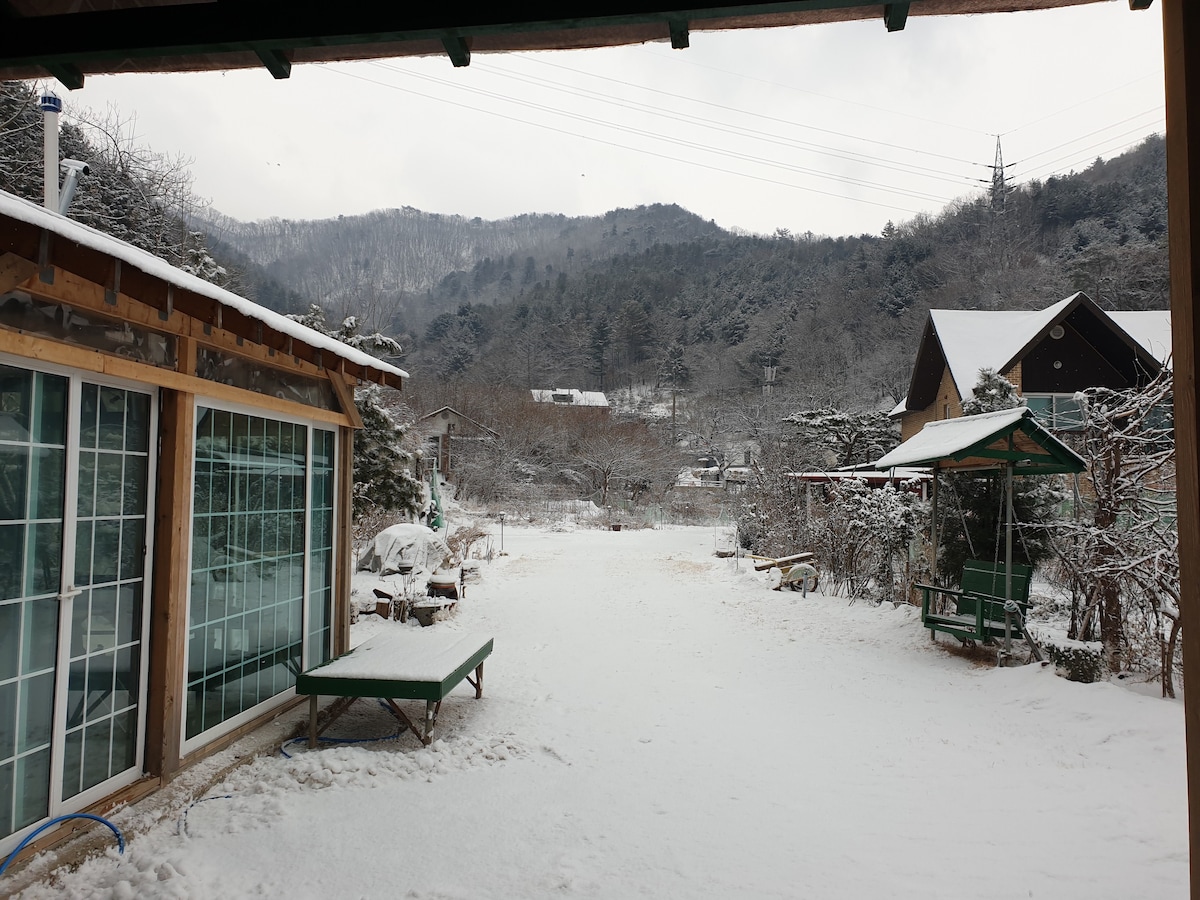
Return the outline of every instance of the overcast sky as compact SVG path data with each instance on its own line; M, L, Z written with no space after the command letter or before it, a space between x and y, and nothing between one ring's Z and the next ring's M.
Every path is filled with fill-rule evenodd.
M133 118L137 140L157 152L190 157L196 193L236 219L321 218L400 206L493 219L528 212L599 214L612 208L671 201L723 226L769 234L778 228L832 235L872 233L981 190L989 178L999 133L1007 175L1017 183L1084 168L1098 156L1109 157L1164 129L1161 10L1131 12L1124 0L1061 10L953 18L909 17L905 31L889 34L881 21L719 33L692 32L690 49L675 51L666 43L603 50L474 56L468 69L454 69L446 57L295 67L289 80L276 81L264 70L206 74L90 76L83 90L62 93L66 111Z

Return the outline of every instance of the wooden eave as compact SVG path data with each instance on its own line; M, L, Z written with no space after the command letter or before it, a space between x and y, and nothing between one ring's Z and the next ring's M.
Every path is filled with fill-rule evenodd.
M928 316L917 354L906 400L906 407L909 412L924 409L936 400L943 373L947 369L948 363L933 325L932 316Z
M240 0L236 3L165 0L0 0L0 79L57 78L70 89L82 87L86 75L131 72L194 71L265 67L275 78L287 78L294 64L406 56L447 55L455 66L469 65L471 53L589 48L669 40L676 49L688 46L688 31L773 27L877 19L889 32L903 29L909 16L976 14L1065 7L1101 0L917 0L883 3L866 0L790 0L786 2L728 2L712 6L665 2L649 6L624 2L587 2L554 7L504 4L479 6L377 3L372 0L345 0L339 3L286 0ZM1145 5L1145 0L1131 0L1131 5Z
M299 371L317 378L326 378L326 370L336 371L340 377L381 384L400 389L404 381L398 374L361 364L275 328L233 306L172 283L89 246L83 245L45 228L6 216L0 216L0 292L19 289L37 296L120 318L124 317L152 330L195 339L198 343L290 371ZM4 281L5 270L26 275L18 281L13 275Z

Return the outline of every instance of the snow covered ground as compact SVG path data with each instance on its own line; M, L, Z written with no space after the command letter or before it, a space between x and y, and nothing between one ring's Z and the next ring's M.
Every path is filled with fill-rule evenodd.
M445 701L435 744L423 750L413 737L309 750L297 743L235 770L202 801L159 821L133 807L112 816L131 838L123 858L113 849L65 875L28 888L21 898L472 898L921 898L1181 898L1187 895L1187 835L1182 706L1112 684L1074 685L1037 666L998 670L931 644L913 609L848 604L841 599L769 591L764 576L713 555L714 533L707 528L551 532L509 526L504 556L485 566L454 617L431 628L494 633L482 701L464 684ZM329 734L372 737L394 733L394 722L380 707L362 701ZM382 628L414 627L367 617L356 626L356 642Z

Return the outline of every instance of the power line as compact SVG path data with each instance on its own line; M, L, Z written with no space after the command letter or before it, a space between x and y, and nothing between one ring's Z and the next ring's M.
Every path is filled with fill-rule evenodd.
M708 144L665 135L628 125L624 125L483 89L469 87L435 77L375 62L372 66L466 92L583 122L719 156L745 161L854 186L924 201L947 204L952 198L893 187L864 179L835 175L805 167L726 149L714 148ZM576 137L591 138L577 132L561 131ZM506 117L525 124L538 124L528 120ZM411 90L378 82L372 82L400 90ZM463 106L481 112L489 112L478 108ZM674 157L665 156L664 158L687 162ZM636 148L624 147L642 153Z
M657 118L667 118L738 136L750 137L783 146L795 147L850 162L866 162L876 167L964 186L974 180L969 176L949 176L942 170L889 160L863 153L770 134L758 130L716 123L683 113L663 110L659 107L630 100L618 100L587 88L563 86L545 79L520 75L482 65L480 69L498 76L576 96L582 96L622 108L651 113ZM688 99L692 102L801 128L814 128L803 124L678 95L667 94L680 99ZM891 146L886 143L847 135L851 139ZM633 87L640 86L614 79L606 79ZM651 88L640 88L657 93L667 93ZM923 151L908 150L917 154Z
M1165 106L1160 105L1117 122L1111 123L1093 131L1039 152L1033 154L1013 165L1023 165L1036 158L1087 139L1108 130L1130 122L1147 115L1160 113L1165 111Z
M850 105L857 106L874 111L908 118L918 121L964 132L972 135L989 134L955 123L950 123L909 113L900 112L892 108L880 107L858 101L850 100L752 76L696 62L683 56L675 55L671 59L690 66L728 75L795 92ZM667 56L644 47L643 52L665 61Z
M1065 159L1073 159L1069 165L1047 173L1039 177L1050 177L1055 174L1071 171L1077 163L1089 162L1095 159L1097 154L1091 154L1090 151L1109 145L1112 141L1119 141L1131 135L1138 135L1136 140L1122 144L1119 148L1108 147L1110 153L1116 150L1123 150L1142 142L1147 137L1155 132L1148 133L1141 129L1132 129L1121 134L1112 136L1102 141L1080 149L1034 168L1034 173L1048 167L1053 166ZM1038 176L1031 173L1022 177L1027 180ZM1087 153L1087 157L1080 155Z
M1159 77L1152 73L1140 77L1119 86L1110 89L1087 99L1074 103L1055 112L1043 116L1003 133L1005 136L1059 116L1065 113L1103 98L1152 77Z
M915 215L921 211L862 198L750 174L673 156L646 149L633 147L604 139L562 129L548 124L533 122L495 111L456 102L458 107L509 121L608 146L703 169L820 195ZM329 66L315 67L315 69L345 76L368 83L442 103L449 102L445 99L408 88L382 82Z
M972 161L868 138L811 125L798 123L776 117L698 99L605 76L579 70L534 58L526 54L516 54L519 58L542 65L636 88L676 99L680 99L795 127L805 128L825 134L879 145L884 147L969 165L982 165ZM769 84L774 82L763 82Z

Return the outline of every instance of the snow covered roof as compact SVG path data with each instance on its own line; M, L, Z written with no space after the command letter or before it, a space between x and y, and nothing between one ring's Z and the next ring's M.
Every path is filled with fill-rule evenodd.
M930 310L931 321L960 395L964 400L971 398L980 368L987 367L1003 371L1027 344L1052 322L1075 299L1073 295L1043 310L1032 312L1022 311Z
M609 402L604 392L590 391L582 391L575 389L532 389L531 394L535 402L553 403L557 405L587 407L609 407Z
M398 381L408 377L408 373L344 343L177 268L165 261L128 243L11 194L0 191L0 216L25 223L112 258L175 287L214 301L221 306L262 324L272 330L361 367L390 377L378 378L398 386ZM252 335L241 335L252 340Z
M1019 361L1058 324L1074 322L1082 328L1086 322L1096 323L1093 335L1111 334L1142 356L1142 367L1166 364L1171 352L1170 312L1166 311L1138 311L1106 312L1080 291L1044 309L1035 311L930 310L928 326L920 348L909 394L891 413L893 417L913 408L924 408L936 386L934 379L940 378L940 364L933 358L940 352L962 400L971 399L980 368L990 368L1003 373Z
M928 480L932 477L928 468L897 467L889 467L891 471L865 470L858 469L848 470L797 472L786 473L788 477L811 482L828 482L852 480L861 480L871 483L892 481Z
M915 435L879 459L874 466L881 470L897 467L934 466L945 468L969 468L996 467L1017 453L1016 466L1019 473L1046 474L1084 471L1084 460L1055 437L1035 420L1027 406L1012 409L929 422Z
M1172 352L1171 314L1169 310L1155 310L1151 311L1108 311L1108 316L1161 363L1165 365L1169 362Z

